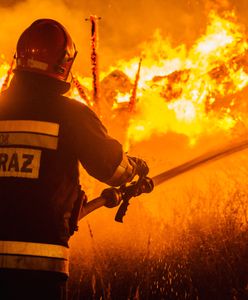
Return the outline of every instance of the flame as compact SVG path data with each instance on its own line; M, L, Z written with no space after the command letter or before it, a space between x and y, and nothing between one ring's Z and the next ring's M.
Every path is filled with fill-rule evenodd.
M234 127L239 116L237 111L234 115L234 105L243 99L235 99L235 94L245 88L248 83L248 76L245 64L245 58L248 47L242 27L237 23L234 12L227 12L222 18L213 11L209 14L209 21L205 34L197 40L191 49L187 50L185 45L173 48L168 40L164 40L157 30L152 41L142 45L142 52L144 57L140 77L139 101L136 114L131 117L127 135L128 141L136 142L149 138L153 134L163 134L170 131L188 135L190 144L194 144L201 133L210 134L217 130L227 131ZM119 62L118 67L134 79L138 57L126 62ZM220 98L224 104L218 110L214 110L213 105L218 104ZM229 96L229 102L225 103L225 96Z
M0 90L2 90L2 87L4 83L11 66L10 65L10 64L6 62L6 59L3 53L2 55L1 53L0 58L2 61L0 65Z
M128 103L130 99L130 94L128 93L122 93L117 91L116 101L117 103L116 107L118 107L118 104L123 103Z
M248 45L243 27L239 24L233 11L227 11L220 16L214 11L210 11L205 33L189 48L184 44L174 47L169 39L163 38L159 30L155 31L152 39L140 45L140 51L142 58L142 62L137 90L137 101L134 112L130 113L127 134L127 144L134 143L150 138L154 134L164 134L170 131L188 136L190 146L194 145L202 134L211 134L217 131L229 132L241 118L239 106L243 99L239 93L245 90L248 84L248 69L247 65L248 53ZM114 91L107 91L105 97L114 97L114 101L109 101L111 106L109 111L114 115L120 117L115 110L124 105L128 108L128 103L132 94L130 87L136 78L137 68L140 57L134 57L128 61L121 60L111 67L107 72L101 72L99 77L103 81L112 72L112 76L105 81L105 85ZM84 99L75 85L71 90L70 96L88 105L93 106L92 99L92 79L76 74L77 83L83 89ZM3 61L0 67L0 83L2 86L10 66L6 61L5 56L0 56ZM122 76L122 83L115 82L110 88L110 80L117 78Z
M155 32L153 39L141 46L143 61L141 69L136 113L130 117L129 126L127 136L128 141L136 142L149 138L153 134L163 134L169 131L175 132L189 136L189 144L193 144L202 133L209 134L221 130L227 131L233 128L239 118L238 111L235 112L235 105L243 99L236 99L235 95L246 87L248 83L248 74L245 60L248 46L242 26L238 24L234 12L228 12L221 18L216 12L212 11L209 15L209 21L205 32L188 51L184 45L173 48L168 39L163 39L159 31ZM116 66L134 80L136 72L138 56L128 61L119 61ZM124 95L119 93L116 98L118 102L128 101L131 93ZM219 106L221 107L215 110L214 105ZM227 103L224 102L227 96L229 97ZM218 103L223 102L223 106Z

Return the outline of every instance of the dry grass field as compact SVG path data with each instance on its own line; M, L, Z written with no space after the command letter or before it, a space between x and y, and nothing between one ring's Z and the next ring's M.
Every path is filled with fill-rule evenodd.
M248 216L247 205L248 201L247 178L247 150L216 162L212 163L183 175L156 188L152 194L132 199L128 212L124 219L124 224L119 224L114 222L115 209L102 208L85 218L80 224L80 230L73 239L71 245L72 251L70 289L70 299L108 299L119 300L136 299L155 300L159 299L172 300L176 299L203 300L243 300L248 299ZM160 159L152 163L155 170L161 164Z

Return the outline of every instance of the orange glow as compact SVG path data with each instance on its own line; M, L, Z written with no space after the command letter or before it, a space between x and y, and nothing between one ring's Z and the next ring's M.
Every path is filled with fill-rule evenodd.
M128 133L128 139L138 141L149 137L154 133L162 134L171 131L183 134L189 137L189 144L194 143L197 137L205 133L209 133L219 130L229 130L235 126L238 113L234 114L234 107L237 101L243 99L235 99L235 94L245 88L248 82L248 76L241 61L247 50L247 42L241 28L236 22L233 12L227 14L223 19L214 12L210 12L209 21L205 34L196 41L192 48L187 51L184 45L173 49L167 41L162 39L157 31L150 45L146 44L143 50L144 59L141 71L141 85L142 94L139 98L137 113L131 117ZM122 67L129 75L133 77L132 61ZM217 109L213 107L221 97L224 105ZM224 98L228 95L232 98L227 105Z
M248 46L242 26L238 24L234 12L227 12L222 18L215 11L211 11L205 33L188 50L185 44L173 47L168 39L164 39L157 29L151 41L143 43L140 47L140 52L143 59L141 65L140 76L137 91L137 101L134 112L130 113L129 124L126 135L126 144L133 143L148 139L154 134L160 135L169 132L182 134L188 137L189 144L193 145L202 134L209 134L220 131L227 131L235 127L236 123L240 118L238 107L243 99L237 95L248 86L248 76L246 64L246 55ZM119 61L106 72L99 74L102 82L112 72L115 83L111 85L110 81L105 81L105 89L101 94L103 98L113 97L113 101L109 101L109 111L116 115L115 110L123 106L127 108L132 92L131 86L135 79L139 57L134 57L128 61ZM83 78L78 73L76 77L89 101L83 100L77 88L73 85L70 92L70 96L92 107L92 78ZM3 62L0 67L0 83L2 85L9 67L2 56ZM107 85L109 89L105 95Z
M122 1L81 1L19 1L18 7L10 7L8 15L2 10L2 51L13 51L8 36L18 37L17 33L37 17L44 16L58 19L68 28L78 49L78 55L72 70L75 80L67 96L86 104L98 113L112 136L120 141L129 155L145 159L150 170L148 176L152 177L217 148L228 141L232 144L235 138L247 139L248 83L248 49L247 34L240 22L248 13L239 13L246 6L245 1L237 1L240 20L233 11L225 11L229 0L185 1L162 1L155 2L143 1L141 10L139 3ZM209 163L182 175L155 188L151 194L143 194L132 199L122 225L113 221L118 207L112 209L100 208L80 222L80 231L70 240L72 285L69 289L74 296L90 299L86 294L92 292L92 298L133 299L218 299L245 297L248 291L247 276L248 214L247 203L248 150ZM94 108L91 75L83 76L83 72L90 74L90 52L86 45L90 46L90 25L83 20L91 12L101 15L99 43L99 69L100 109ZM106 186L89 175L84 168L80 166L80 184L90 200L98 197ZM0 55L0 88L4 82L10 66L10 60ZM129 105L135 83L140 57L142 60L134 108L130 109ZM224 297L208 297L206 293L198 294L200 287L205 284L207 292L225 290ZM155 24L160 27L150 36ZM126 10L121 9L121 4L125 4ZM104 62L108 69L103 70ZM137 48L138 41L143 41ZM12 25L5 28L6 23Z
M1 90L7 76L7 74L10 68L10 64L7 63L5 59L5 57L2 53L2 55L0 55L0 57L2 61L2 63L0 65L0 90Z

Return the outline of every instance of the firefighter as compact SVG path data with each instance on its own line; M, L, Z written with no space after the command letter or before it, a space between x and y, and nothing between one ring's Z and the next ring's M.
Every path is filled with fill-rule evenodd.
M146 164L142 159L128 157L123 151L121 144L110 136L96 114L88 107L76 101L63 96L70 88L70 84L67 82L70 70L77 54L75 46L67 30L57 21L50 19L38 19L26 29L19 38L15 57L16 65L13 78L8 89L0 95L0 299L66 299L66 283L68 276L68 241L74 230L74 208L80 194L78 162L82 165L91 176L111 186L118 186L128 182L137 174L149 171ZM114 206L108 203L109 207Z

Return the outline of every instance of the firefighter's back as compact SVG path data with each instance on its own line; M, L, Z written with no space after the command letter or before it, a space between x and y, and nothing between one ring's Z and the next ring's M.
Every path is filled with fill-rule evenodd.
M73 105L73 100L70 104L68 99L60 96L56 84L52 89L53 81L44 79L42 76L23 73L15 75L10 88L0 96L0 254L0 260L1 274L5 274L0 281L8 292L17 292L8 287L8 282L17 281L20 287L25 287L25 281L29 286L30 298L34 297L33 292L37 291L37 282L45 281L44 287L48 287L49 294L58 293L57 288L52 293L52 287L56 286L53 281L66 279L68 272L67 246L70 235L70 213L79 191L77 158L73 152L70 130L71 118L70 109ZM41 292L35 299L41 299L47 296Z

